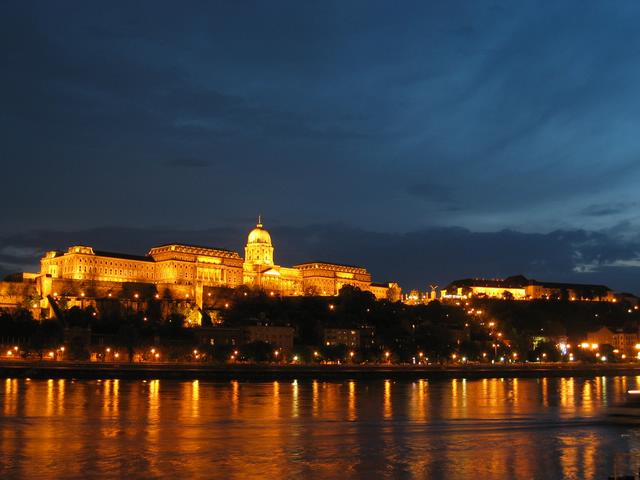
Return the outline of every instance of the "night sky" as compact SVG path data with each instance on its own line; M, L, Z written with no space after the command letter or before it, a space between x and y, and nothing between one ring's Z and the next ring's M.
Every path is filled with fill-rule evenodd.
M183 242L230 248L240 252L259 212L272 235L279 264L324 260L367 266L377 281L397 280L405 290L466 277L497 277L520 274L541 280L601 283L640 295L640 28L640 2L564 1L361 1L94 2L0 1L0 156L3 200L0 204L0 274L36 269L41 252L76 244L140 254L156 243Z

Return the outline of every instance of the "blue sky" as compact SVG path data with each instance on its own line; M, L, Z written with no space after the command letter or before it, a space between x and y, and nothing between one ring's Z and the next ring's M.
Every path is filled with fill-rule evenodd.
M466 276L499 276L521 273L550 280L597 281L640 294L640 196L636 187L640 176L640 33L637 28L638 2L494 2L490 1L346 2L5 2L0 3L0 51L7 67L0 79L0 157L4 170L4 202L0 202L0 272L33 267L41 250L65 247L79 237L97 246L144 253L160 236L239 249L258 212L279 235L274 237L282 263L327 255L368 265L380 280L396 279L413 288ZM406 252L406 259L391 253L394 248ZM334 245L320 247L314 238ZM122 231L132 239L123 243Z

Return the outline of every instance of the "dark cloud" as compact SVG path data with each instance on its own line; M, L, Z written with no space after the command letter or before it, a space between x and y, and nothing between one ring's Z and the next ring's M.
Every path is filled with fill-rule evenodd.
M154 225L172 225L166 232L215 232L233 227L258 210L303 229L308 224L349 226L335 231L355 244L360 233L406 251L421 251L412 277L407 261L377 247L361 260L392 277L397 264L408 284L451 277L439 258L447 258L455 272L486 275L523 270L553 273L557 261L559 275L590 275L596 271L614 275L633 266L634 244L640 230L638 141L640 62L639 3L619 1L614 8L601 2L526 3L449 1L437 2L405 1L399 6L376 0L348 2L199 2L182 5L163 1L126 3L22 2L15 0L0 3L0 53L5 61L0 83L0 144L5 198L20 200L0 203L4 229L19 234L38 230L88 232L108 224L140 228L146 240L165 237ZM494 245L510 253L511 244L522 245L522 252L540 251L526 262L504 264ZM330 237L305 233L290 251L306 246L301 259ZM21 264L12 252L4 265ZM144 245L122 244L126 252ZM425 256L426 246L440 256ZM356 247L341 256L360 254ZM327 255L341 253L336 245Z
M412 195L430 202L441 203L449 202L453 197L454 193L452 189L434 183L426 182L422 182L411 185L407 188L407 192Z
M175 168L206 168L211 166L211 163L205 160L192 158L178 158L165 161L164 164L166 167Z
M638 204L637 202L619 202L615 203L595 204L586 207L581 213L586 216L599 217L603 217L617 215L625 213L632 209L637 208Z
M276 262L287 265L316 260L367 266L377 281L399 281L405 289L415 288L426 289L427 285L436 283L442 286L458 278L482 276L492 278L521 274L537 279L609 284L612 288L640 293L640 238L621 240L601 232L573 231L557 231L546 234L530 234L508 230L493 232L473 232L463 228L435 228L399 234L370 231L339 224L319 224L302 227L278 225L269 228L274 242ZM170 228L137 229L116 227L75 231L37 231L0 238L0 269L4 274L22 269L37 270L39 256L48 249L65 249L74 244L92 245L97 249L128 253L145 254L152 246L166 243L179 242L231 249L242 253L248 230L246 225L233 227L196 230L181 230Z

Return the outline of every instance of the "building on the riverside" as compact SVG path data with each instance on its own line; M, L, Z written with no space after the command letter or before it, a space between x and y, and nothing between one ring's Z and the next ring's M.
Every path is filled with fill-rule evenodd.
M244 343L263 342L268 343L277 349L287 354L293 350L294 332L294 328L286 326L256 325L250 325L242 327Z
M639 354L637 347L639 338L637 329L612 329L603 326L596 331L587 333L586 343L590 345L609 345L623 354L634 357Z
M290 353L293 349L294 333L294 328L287 326L263 325L258 324L256 325L247 325L235 327L223 327L219 326L209 327L204 327L198 330L197 335L200 344L215 347L238 347L255 342L265 342L286 353Z
M551 282L534 280L519 275L502 279L490 279L478 278L457 280L448 285L442 292L442 298L464 298L479 297L521 300L544 299L564 299L572 301L606 301L613 302L617 301L613 292L609 287L602 285Z
M147 255L134 255L102 251L86 245L71 246L65 251L47 251L41 261L40 272L26 277L20 282L0 282L0 304L15 305L24 302L30 292L37 304L29 306L48 309L53 299L62 298L81 305L93 299L130 297L133 302L146 286L153 287L157 298L189 301L202 308L207 295L211 296L211 289L218 287L236 288L242 285L263 289L271 295L293 296L306 294L321 295L337 295L343 286L350 285L372 293L379 299L400 300L400 287L395 283L372 283L371 275L366 268L326 262L312 262L286 267L276 264L271 236L259 219L255 228L249 233L243 259L237 252L224 249L175 243L157 246L150 249Z
M324 346L335 346L344 345L350 348L360 348L361 339L360 338L360 331L357 329L329 328L324 328L323 333Z

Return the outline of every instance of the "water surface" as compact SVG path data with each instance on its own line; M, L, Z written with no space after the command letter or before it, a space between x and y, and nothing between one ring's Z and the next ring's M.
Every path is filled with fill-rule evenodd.
M155 380L48 380L0 379L0 473L2 478L84 478L88 476L164 478L351 478L603 479L617 471L637 471L640 464L640 428L610 425L602 419L607 407L622 400L626 391L640 385L640 377L567 378L392 381L388 380L329 382L308 380L264 383Z

